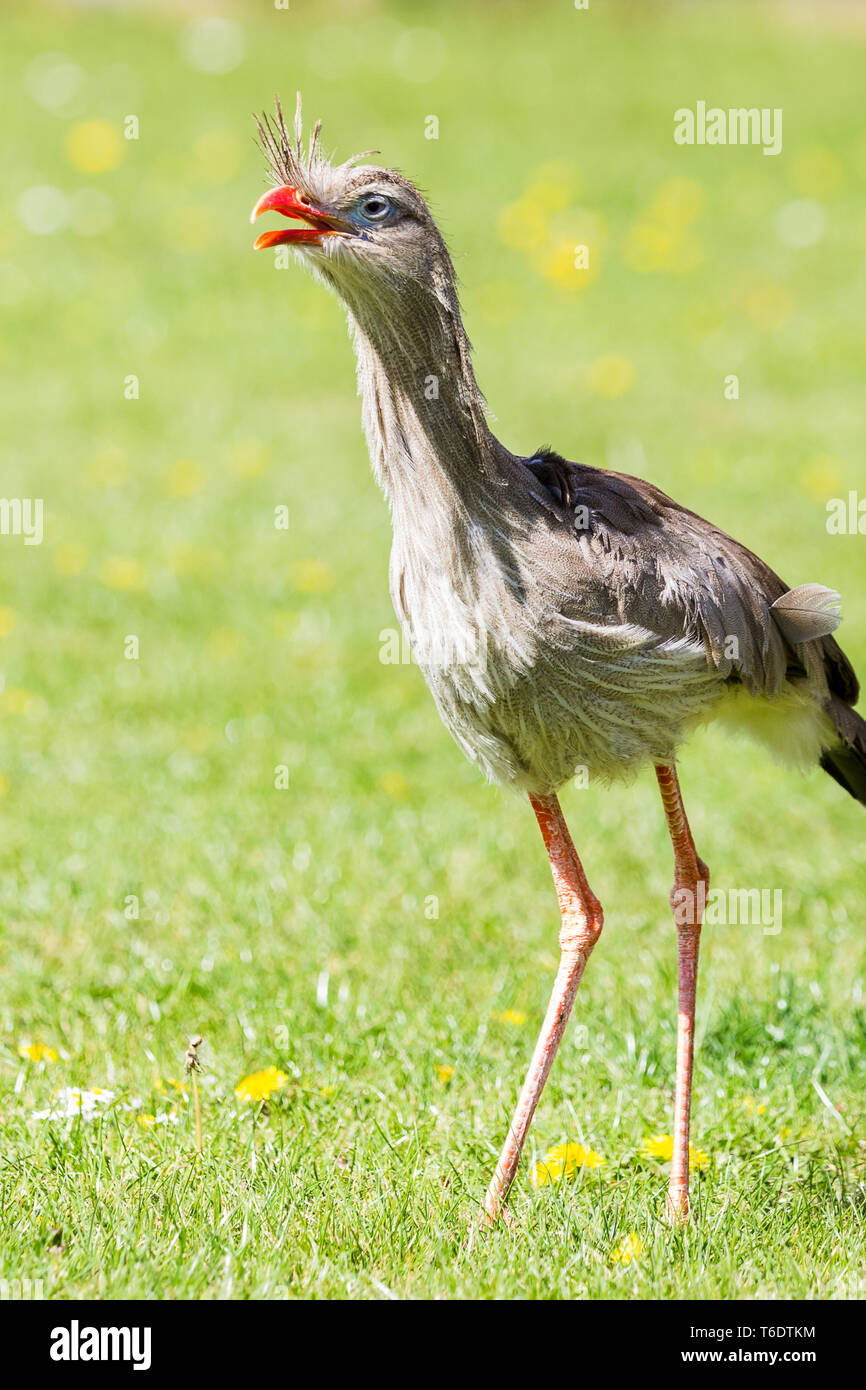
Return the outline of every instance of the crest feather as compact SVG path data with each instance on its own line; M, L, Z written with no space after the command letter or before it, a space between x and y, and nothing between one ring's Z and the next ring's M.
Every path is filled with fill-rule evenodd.
M302 97L298 91L292 133L288 128L279 95L275 97L275 117L263 112L261 117L255 116L260 145L268 160L270 177L278 184L301 185L322 183L342 171L347 171L361 161L372 155L377 154L378 150L367 150L355 155L338 165L320 150L321 119L316 121L311 132L306 151L303 144Z

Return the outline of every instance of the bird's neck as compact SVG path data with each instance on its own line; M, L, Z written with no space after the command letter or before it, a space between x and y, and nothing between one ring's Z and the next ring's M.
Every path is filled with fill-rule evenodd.
M395 520L436 497L450 499L454 507L471 509L473 497L495 485L505 452L486 424L483 398L472 371L469 344L461 324L455 296L442 300L428 294L414 299L409 314L384 301L349 305L349 317L356 353L359 389L363 402L363 419L373 470L389 501Z

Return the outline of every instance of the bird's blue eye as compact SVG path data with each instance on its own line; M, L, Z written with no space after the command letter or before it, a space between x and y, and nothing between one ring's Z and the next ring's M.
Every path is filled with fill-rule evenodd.
M396 211L395 205L386 195L378 193L369 193L362 196L357 202L354 210L361 219L372 224L380 224L391 219Z

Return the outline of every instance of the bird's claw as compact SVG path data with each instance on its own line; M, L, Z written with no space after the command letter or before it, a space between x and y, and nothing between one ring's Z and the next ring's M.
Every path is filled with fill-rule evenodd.
M497 1219L501 1219L509 1231L515 1228L515 1221L508 1207L504 1204L495 1212L490 1212L486 1207L482 1206L469 1223L468 1244L468 1253L471 1253L478 1241L482 1238L487 1238L496 1227Z

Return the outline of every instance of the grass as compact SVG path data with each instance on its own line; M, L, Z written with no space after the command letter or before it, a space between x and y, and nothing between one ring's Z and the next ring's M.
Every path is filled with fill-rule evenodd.
M819 772L800 777L713 729L685 749L681 772L698 844L719 886L783 889L783 928L708 926L701 961L694 1141L708 1156L686 1233L661 1224L666 1165L644 1153L643 1140L670 1131L676 1003L669 850L651 774L615 791L567 789L563 804L607 921L534 1125L529 1163L566 1139L592 1145L606 1163L534 1192L524 1171L513 1196L514 1224L466 1255L465 1229L487 1182L545 1005L556 956L556 910L543 851L527 805L483 786L447 739L415 666L381 663L382 633L396 626L387 596L388 517L368 474L341 311L312 282L252 254L247 212L264 184L247 112L299 87L340 152L375 145L429 190L456 255L480 379L508 443L527 452L546 440L572 457L640 471L759 550L792 584L817 577L848 597L844 646L866 666L863 537L827 535L825 504L862 481L864 146L860 119L863 37L798 8L488 6L424 8L425 38L400 38L416 9L295 6L290 12L241 9L247 56L225 76L190 69L171 13L21 7L6 17L0 107L6 205L0 217L5 495L45 498L45 543L0 538L2 1032L0 1278L41 1280L48 1297L847 1297L864 1295L864 812ZM784 108L784 152L676 147L671 113L698 100ZM103 195L74 205L78 219L116 218L100 235L31 235L18 217L22 192L39 185ZM117 1098L93 1120L35 1120L61 1087L110 1088ZM86 74L61 110L40 105L38 56L62 52ZM823 237L801 248L780 237L780 211L805 199L824 216ZM184 1053L200 1031L203 1154L198 1158ZM287 1078L266 1103L233 1094L242 1077L273 1065ZM591 244L591 283L577 289L560 251L578 240ZM534 230L521 201L541 167L550 202ZM404 55L422 52L442 64L425 82L406 81ZM56 1049L53 1063L21 1058L25 1042ZM139 141L115 139L129 113L140 116ZM625 1265L613 1256L633 1232L641 1252ZM727 374L740 376L740 400L723 398ZM439 140L423 138L428 114L439 115Z

